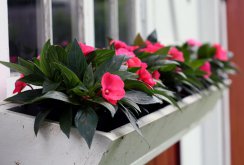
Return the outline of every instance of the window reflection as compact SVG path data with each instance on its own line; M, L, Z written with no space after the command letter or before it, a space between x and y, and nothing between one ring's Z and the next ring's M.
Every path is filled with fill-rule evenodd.
M10 61L16 63L17 61L17 57L19 56L26 59L33 59L31 58L37 55L37 34L36 5L36 0L8 0L8 11L9 33L9 37L10 57Z
M107 41L106 38L109 37L108 34L107 29L108 31L107 24L107 19L106 17L108 13L108 5L107 1L109 0L95 0L94 3L94 7L95 25L95 46L98 47L105 47L107 45Z
M69 0L53 0L52 3L53 24L53 42L56 44L60 44L64 46L65 46L70 42L72 38L71 21L71 1Z

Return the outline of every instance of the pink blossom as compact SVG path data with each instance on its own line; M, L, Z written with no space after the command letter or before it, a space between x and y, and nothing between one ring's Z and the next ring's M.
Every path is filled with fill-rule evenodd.
M135 57L135 54L131 51L128 50L124 48L120 48L116 50L116 55L125 55L131 57Z
M125 96L124 83L121 78L117 75L112 74L108 72L106 72L102 77L101 83L102 87L102 96L109 102L114 105L116 105L118 100L122 99Z
M187 42L188 45L191 46L201 46L202 44L202 43L194 39L188 39Z
M127 61L128 68L137 67L141 67L142 63L140 59L138 57L134 57L130 59Z
M141 52L154 53L158 51L160 49L164 47L165 46L159 43L160 42L155 43L151 43L151 42L147 40L146 43L146 47L140 50Z
M158 70L156 70L152 73L152 77L157 80L159 80L160 76L160 74Z
M215 58L221 61L228 61L228 53L227 55L228 52L219 44L214 44L213 46L216 50L215 54Z
M21 93L21 91L25 88L27 84L18 80L15 82L15 88L13 92L13 94L17 93ZM23 78L25 76L22 74L21 73L20 78Z
M138 80L140 80L144 82L148 85L152 87L155 85L156 85L156 83L153 79L151 74L146 70L147 69L142 67L141 69L136 72L137 73L139 77Z
M118 40L111 40L110 43L111 46L113 43L116 50L120 48L125 48L126 50L128 46L125 42Z
M211 70L211 66L209 62L205 62L199 69L205 72L204 77L205 78L209 78L210 77L212 73Z
M176 48L175 47L171 47L171 48L168 53L170 55L170 59L172 60L181 61L179 62L184 62L184 57L183 53Z
M87 55L95 50L95 48L91 46L89 46L81 42L79 42L79 45L84 55L87 56Z

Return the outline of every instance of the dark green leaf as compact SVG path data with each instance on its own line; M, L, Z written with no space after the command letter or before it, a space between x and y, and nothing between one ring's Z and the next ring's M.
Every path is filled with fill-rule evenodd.
M133 127L137 132L140 136L143 136L141 132L137 123L136 124L136 119L128 109L121 104L119 105L121 105L123 109L122 110L125 114Z
M43 77L38 76L40 75L34 74L30 74L23 77L24 78L18 79L22 82L23 82L34 85L38 86L42 86L42 85L44 81Z
M23 75L28 75L32 73L33 72L29 69L18 64L11 63L2 61L0 61L1 64L5 65L5 66L10 68L16 71L25 74Z
M94 110L90 108L86 108L88 109L80 109L77 113L75 117L75 125L77 128L80 134L85 140L90 148L92 143L93 136L94 136L98 121L98 118Z
M141 35L139 34L138 33L134 41L134 45L141 46L145 46L145 43Z
M143 92L139 91L130 91L126 92L126 94L124 98L126 98L130 100L134 100L132 101L138 104L146 105L149 104L162 103L162 101L153 96L151 96Z
M55 90L58 88L61 83L62 82L54 82L48 79L47 79L43 82L42 87L43 85L43 91L42 92L44 93Z
M75 73L65 66L57 63L55 63L55 67L57 67L60 71L64 79L64 82L68 88L72 88L80 84L81 82L80 80Z
M154 43L157 42L157 33L155 29L147 38L147 40L148 40Z
M64 134L69 138L69 136L72 124L72 109L71 107L66 109L65 109L61 112L60 121L59 119L60 123L59 122L60 126L60 127Z
M80 104L76 101L71 99L64 93L57 91L50 91L45 94L32 100L31 99L31 103L37 102L40 101L47 99L52 99L57 100L68 103L75 105L79 105Z
M152 88L151 90L146 84L141 81L135 80L131 80L127 79L126 81L125 79L125 89L135 90L139 90L146 93L150 95L154 95L153 94Z
M99 66L96 70L94 74L97 82L98 81L99 81L103 75L104 74L107 72L113 72L118 71L123 63L128 60L128 57L124 55L119 55L117 56L113 56L113 58L105 62Z
M94 84L94 76L93 71L92 64L89 64L87 68L86 69L85 74L84 72L83 82L86 87L91 88Z
M89 101L94 102L98 104L103 106L104 107L109 110L113 118L116 112L116 107L106 101L105 101L101 99L97 99L95 100L91 100Z
M39 112L35 119L34 126L34 130L36 137L38 132L38 131L41 125L49 113L50 113L51 109L47 109L45 110L41 110L43 111Z
M27 103L34 99L35 98L40 97L42 94L42 89L34 89L36 90L31 90L25 91L13 96L6 99L4 100L7 101L17 103Z
M83 78L83 76L88 64L87 65L86 59L80 47L78 42L76 41L78 40L74 40L72 43L72 45L68 54L67 60L68 64L68 68L71 70L81 79Z

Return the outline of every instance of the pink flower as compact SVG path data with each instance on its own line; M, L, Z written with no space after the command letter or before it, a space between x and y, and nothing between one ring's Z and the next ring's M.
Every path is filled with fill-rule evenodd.
M205 72L204 77L205 78L209 78L210 77L212 73L211 70L211 66L209 62L205 62L199 69Z
M42 59L41 58L40 53L37 57L38 60Z
M201 46L202 44L202 43L194 39L188 39L187 42L188 45L191 46Z
M112 40L110 43L111 46L113 43L116 50L120 48L124 48L127 49L128 45L126 43L119 40Z
M90 53L94 51L96 49L94 47L90 46L87 45L82 43L83 42L79 42L79 45L84 55L86 56Z
M221 61L228 61L227 51L219 44L214 44L213 46L216 50L215 54L215 58Z
M183 53L176 48L175 47L171 47L171 48L168 53L171 57L169 58L172 60L181 61L179 62L184 62L184 57Z
M133 51L139 48L139 46L127 46L127 50L132 51Z
M156 85L156 83L153 79L151 74L146 70L147 69L142 67L141 69L136 72L137 73L139 77L138 80L140 80L144 82L148 85L152 87L155 85Z
M27 84L18 80L15 82L15 88L13 92L13 94L18 93L19 93L25 88ZM23 78L24 76L25 75L21 74L20 78Z
M130 58L127 62L128 68L137 67L141 67L142 63L140 59L137 57L132 57L134 58Z
M122 99L125 96L124 83L121 78L117 75L111 74L108 72L106 72L102 77L101 83L102 87L102 96L109 102L114 105L116 105L118 100Z
M135 57L135 54L131 51L128 50L124 48L120 48L116 50L116 55L125 55L131 57Z
M141 67L146 69L148 67L147 63L143 62L142 61Z
M160 76L160 74L158 70L156 70L152 73L152 77L157 80L159 80Z
M141 52L154 53L158 51L160 49L164 47L165 46L159 43L160 42L155 43L151 43L151 42L147 40L146 43L146 47L140 50Z

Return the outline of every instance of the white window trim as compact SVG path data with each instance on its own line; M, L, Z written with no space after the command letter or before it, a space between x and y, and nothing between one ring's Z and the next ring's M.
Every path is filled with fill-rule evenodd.
M9 61L9 41L8 22L8 15L7 4L7 0L3 0L1 1L0 10L0 20L1 24L0 29L0 60L3 61ZM0 75L1 79L0 84L0 100L2 100L7 97L7 92L6 90L8 86L7 81L7 79L10 75L10 70L2 65L0 65Z

